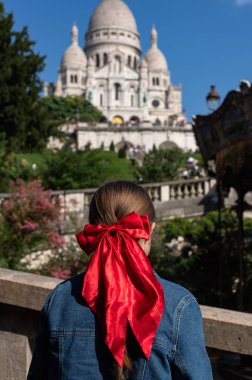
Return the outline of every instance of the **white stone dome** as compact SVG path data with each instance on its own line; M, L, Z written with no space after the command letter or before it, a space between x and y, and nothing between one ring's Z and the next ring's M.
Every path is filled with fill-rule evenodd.
M164 55L158 47L157 43L158 37L157 31L155 27L153 27L151 33L151 47L146 54L145 53L144 59L147 63L149 70L161 70L167 73L168 72L168 68L167 61Z
M145 54L144 59L147 63L149 70L161 69L162 70L167 72L168 70L167 62L165 57L161 50L156 47L157 48L153 48L153 47Z
M103 0L96 8L90 20L88 29L88 33L101 29L108 28L113 28L117 29L130 31L138 34L136 21L131 11L127 5L121 0Z
M74 25L72 29L72 33L71 34L72 38L72 42L71 44L65 52L62 59L61 64L61 68L64 69L83 68L85 68L87 64L87 59L85 54L78 44L78 29L76 25Z

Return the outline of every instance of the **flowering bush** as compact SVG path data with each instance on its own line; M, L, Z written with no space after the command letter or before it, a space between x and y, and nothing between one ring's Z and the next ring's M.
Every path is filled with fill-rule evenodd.
M75 237L71 237L64 246L54 251L49 260L45 264L41 266L40 271L41 274L46 275L65 280L77 274L86 270L89 260L88 256L83 252L79 246ZM80 228L77 228L76 231L80 231Z
M10 197L2 204L0 212L0 265L12 269L16 269L20 268L20 259L33 250L46 247L55 248L64 245L64 239L57 231L60 213L60 204L52 202L50 191L45 191L42 186L40 180L35 180L27 184L23 180L19 179L10 183Z

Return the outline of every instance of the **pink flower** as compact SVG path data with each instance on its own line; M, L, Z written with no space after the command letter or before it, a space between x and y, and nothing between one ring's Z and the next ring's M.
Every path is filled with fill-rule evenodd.
M38 223L32 222L34 221L26 220L25 220L23 225L22 225L21 229L26 230L30 232L32 232L36 230L39 226Z
M64 244L65 244L65 238L57 232L55 231L50 231L48 235L50 240L52 244L56 246L60 246Z

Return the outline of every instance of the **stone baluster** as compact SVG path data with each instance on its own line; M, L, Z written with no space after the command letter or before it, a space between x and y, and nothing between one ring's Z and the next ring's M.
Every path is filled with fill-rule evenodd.
M160 200L161 202L165 202L170 200L170 186L168 185L162 185L160 188Z
M190 192L189 185L185 184L184 187L184 199L186 199L190 198Z
M183 193L183 185L179 184L177 187L177 197L175 197L179 200L180 200L182 199L184 194Z
M196 184L197 188L197 197L201 197L203 194L202 183L200 182Z

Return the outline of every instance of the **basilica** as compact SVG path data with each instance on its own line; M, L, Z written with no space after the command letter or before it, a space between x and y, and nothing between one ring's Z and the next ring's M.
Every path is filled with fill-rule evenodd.
M105 122L110 126L139 126L145 128L148 124L148 130L154 126L163 128L172 127L184 127L185 134L188 125L182 110L182 86L175 86L171 83L171 79L166 58L158 46L158 33L154 25L150 34L150 48L144 55L141 49L141 41L134 15L123 0L101 0L91 17L89 21L88 29L85 35L85 44L83 48L79 45L78 27L73 25L71 33L71 43L63 55L58 73L56 84L44 84L45 95L66 96L83 96L103 112ZM103 143L107 145L113 136L103 135L104 139ZM167 130L163 137L159 137L159 142L169 138ZM126 138L117 133L116 139ZM89 125L88 131L92 132ZM182 141L178 145L184 145ZM144 139L138 137L139 141ZM93 146L98 145L92 142ZM128 133L127 138L131 138Z

